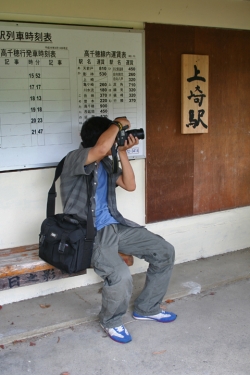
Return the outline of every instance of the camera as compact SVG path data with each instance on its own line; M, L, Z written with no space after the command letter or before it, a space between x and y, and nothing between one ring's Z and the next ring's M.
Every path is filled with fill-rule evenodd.
M127 140L129 135L131 134L139 139L144 139L144 132L143 128L139 128L141 129L133 129L125 131L125 129L123 129L118 132L116 140L117 140L117 145L120 146L124 146L125 140Z

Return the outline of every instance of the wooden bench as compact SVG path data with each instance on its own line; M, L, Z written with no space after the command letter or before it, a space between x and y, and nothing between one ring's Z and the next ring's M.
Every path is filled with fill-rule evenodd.
M78 273L70 275L52 266L39 258L38 251L38 243L33 245L31 245L0 250L0 290L10 289L34 284L44 282L55 280L63 278L86 274L86 270ZM133 265L133 256L118 253L120 255L128 266Z

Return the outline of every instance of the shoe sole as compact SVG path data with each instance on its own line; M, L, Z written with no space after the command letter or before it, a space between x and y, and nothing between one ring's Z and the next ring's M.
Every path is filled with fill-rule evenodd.
M124 342L125 341L118 341L111 336L107 333L108 337L109 337L115 342L122 344L126 344L132 341L132 339L128 341Z
M159 320L153 318L145 317L137 317L133 315L133 318L137 320L141 320L154 321L162 323L169 323L174 321L175 319L176 321L177 316L172 320L165 321Z

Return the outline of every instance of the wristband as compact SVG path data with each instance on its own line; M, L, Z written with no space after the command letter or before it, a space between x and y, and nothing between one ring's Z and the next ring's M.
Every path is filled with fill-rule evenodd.
M120 122L116 121L112 121L111 126L113 124L117 126L119 129L120 132L123 128L122 124Z

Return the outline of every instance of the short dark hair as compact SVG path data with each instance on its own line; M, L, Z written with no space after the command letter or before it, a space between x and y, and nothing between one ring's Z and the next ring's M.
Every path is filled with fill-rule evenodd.
M103 132L104 132L108 129L112 122L113 121L105 117L102 117L94 116L89 118L83 123L80 134L81 135L82 143L83 147L93 147Z

